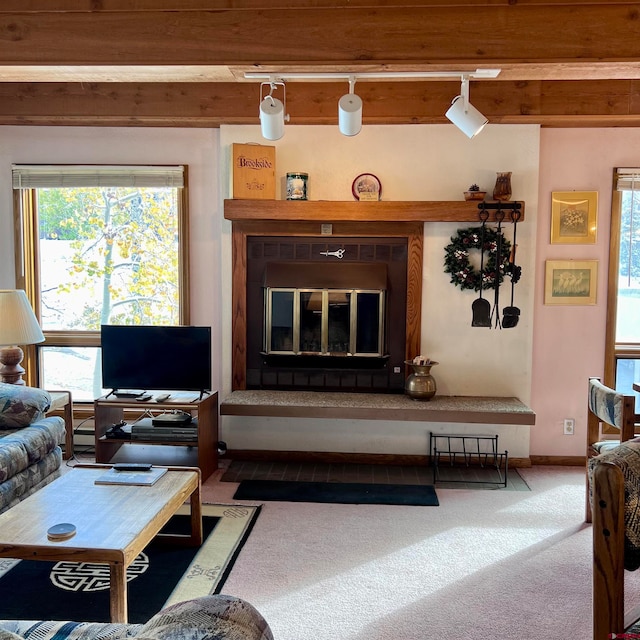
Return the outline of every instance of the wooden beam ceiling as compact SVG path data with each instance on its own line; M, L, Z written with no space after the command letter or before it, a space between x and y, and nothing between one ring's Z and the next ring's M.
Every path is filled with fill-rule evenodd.
M0 124L74 124L136 126L217 126L222 123L258 123L259 86L244 79L245 71L430 71L502 68L497 79L471 81L470 101L494 123L536 123L545 126L640 126L640 4L631 2L577 2L569 0L470 0L457 2L296 0L268 2L257 0L70 0L53 3L49 0L4 0L0 5ZM364 100L364 123L445 123L444 113L459 90L459 79L420 81L357 81L356 91ZM347 82L288 82L287 105L292 124L336 124L338 98L347 91Z

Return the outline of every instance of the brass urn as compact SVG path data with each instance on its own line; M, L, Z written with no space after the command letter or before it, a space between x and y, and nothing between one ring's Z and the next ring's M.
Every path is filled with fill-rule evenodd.
M430 373L431 367L439 363L433 360L423 364L417 364L410 360L406 360L405 364L411 367L413 372L408 376L405 382L405 393L414 400L430 400L436 393L436 382L434 378Z

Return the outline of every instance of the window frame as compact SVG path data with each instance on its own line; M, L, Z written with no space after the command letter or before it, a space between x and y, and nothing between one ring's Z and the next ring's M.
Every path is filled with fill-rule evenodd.
M40 323L41 317L39 234L39 225L37 199L38 187L17 187L14 184L13 197L16 288L24 290L34 309L35 315ZM177 190L178 242L179 324L187 326L190 322L190 290L188 190L188 166L181 165L183 176L183 186L167 185ZM47 330L43 329L45 342L24 347L25 383L31 386L42 386L42 370L39 354L41 348L73 346L82 347L101 347L100 331ZM65 169L86 167L86 170L113 167L113 165L48 165L63 174ZM134 169L161 169L163 165L146 165L142 167L130 167Z
M604 383L612 388L616 387L617 360L628 358L640 359L640 343L616 342L619 269L621 240L620 239L622 220L622 190L618 190L618 181L622 171L630 171L617 166L613 171L612 182L612 190L609 249L606 328L605 339L605 352ZM640 176L640 167L636 171Z

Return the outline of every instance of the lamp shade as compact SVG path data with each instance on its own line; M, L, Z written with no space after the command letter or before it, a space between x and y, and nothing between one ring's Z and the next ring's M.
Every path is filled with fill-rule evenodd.
M284 134L284 105L280 100L271 96L267 96L261 101L260 108L260 115L261 131L264 138L273 141L280 139Z
M467 102L467 107L465 111L465 101L462 95L459 95L454 98L450 107L445 114L448 119L470 138L472 138L480 132L488 122L488 119L471 104Z
M24 290L0 290L0 346L27 345L43 342L45 338Z
M356 135L361 131L362 125L362 114L363 104L361 98L357 95L353 93L349 93L342 96L339 101L339 129L342 134L346 136L352 136Z

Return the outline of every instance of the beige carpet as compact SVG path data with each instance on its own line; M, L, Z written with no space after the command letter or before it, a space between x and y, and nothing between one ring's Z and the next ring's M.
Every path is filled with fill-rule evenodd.
M222 591L247 599L266 617L277 640L435 640L441 638L468 638L474 640L545 640L558 637L591 639L591 526L584 524L584 469L563 467L538 467L520 470L531 491L484 491L438 488L439 509L398 506L343 505L267 502ZM204 486L205 502L229 502L238 484L210 479ZM640 603L640 572L626 575L630 596Z

